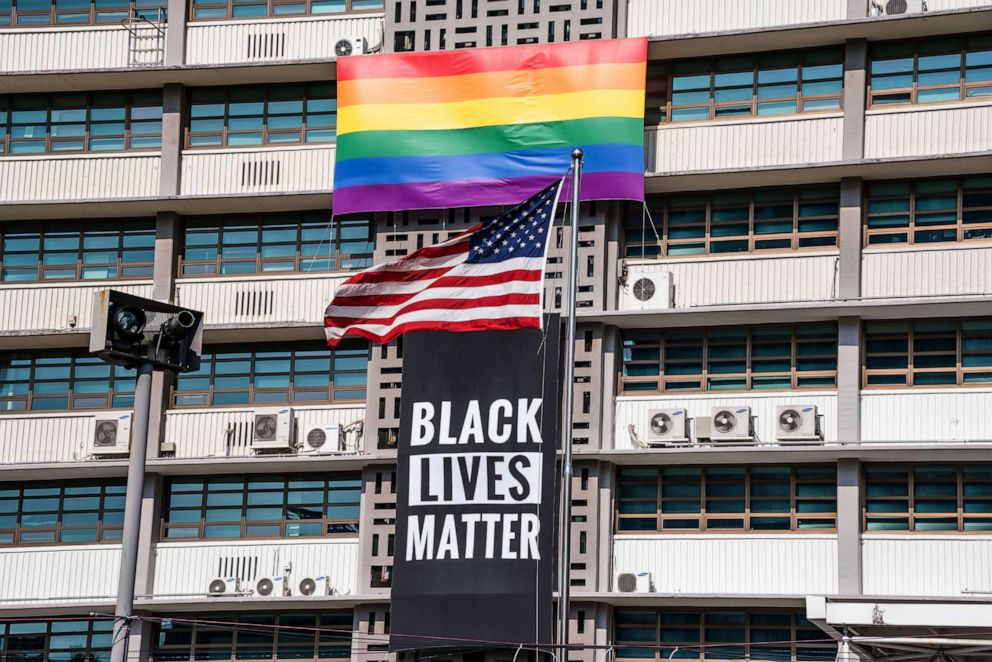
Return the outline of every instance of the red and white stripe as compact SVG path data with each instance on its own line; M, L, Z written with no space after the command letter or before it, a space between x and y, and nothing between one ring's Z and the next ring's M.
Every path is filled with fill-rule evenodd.
M401 259L375 266L351 277L340 286L325 313L324 325L328 344L332 347L347 335L359 336L380 343L385 343L407 331L420 330L468 331L487 330L503 330L541 327L544 257L513 258L493 263L468 263L471 236L484 227L480 224L442 243L421 249Z

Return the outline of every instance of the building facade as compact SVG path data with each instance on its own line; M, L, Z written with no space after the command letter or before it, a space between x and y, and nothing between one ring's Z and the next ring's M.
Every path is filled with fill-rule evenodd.
M374 53L634 36L650 37L645 128L647 205L583 204L578 265L564 263L569 230L560 228L546 278L548 307L563 309L567 269L578 269L573 501L571 659L885 659L887 636L992 636L992 432L984 415L992 406L992 3L984 0L211 0L0 0L0 607L0 660L107 659L120 555L127 459L92 447L102 422L129 414L135 374L104 365L86 354L92 292L109 287L206 311L202 369L174 380L155 376L136 596L129 660L387 659L402 340L380 347L350 341L329 352L322 341L322 309L348 273L443 239L495 210L464 209L331 218L336 118L335 47ZM274 408L294 422L286 452L260 453L252 447L257 412ZM311 429L337 426L340 442L331 452L307 442ZM265 577L292 587L263 597L256 589Z

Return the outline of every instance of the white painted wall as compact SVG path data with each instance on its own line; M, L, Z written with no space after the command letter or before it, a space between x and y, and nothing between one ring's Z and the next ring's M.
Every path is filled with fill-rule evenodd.
M75 462L98 462L102 460L88 456L87 445L94 435L95 425L94 412L87 413L73 412L36 412L32 413L5 413L0 416L0 464Z
M863 390L861 397L861 436L863 441L933 442L992 439L992 428L988 423L988 413L992 408L992 389L986 388L952 389L924 389L914 388L899 390Z
M335 145L302 145L290 148L268 148L209 150L187 150L183 152L181 170L181 196L235 195L258 193L329 193L332 188L335 152Z
M110 288L142 297L151 297L152 281L129 281L71 282L47 282L16 284L11 283L0 285L0 333L62 333L83 332L91 326L93 298L97 291Z
M928 12L953 10L979 7L984 8L992 8L992 2L989 0L927 0Z
M874 297L909 297L975 294L986 294L992 291L992 246L967 244L936 247L914 247L886 249L868 249L862 255L862 296L867 298Z
M767 256L733 256L686 258L670 258L643 261L627 259L628 283L633 283L639 275L670 271L674 288L674 307L682 308L695 306L800 301L822 301L836 298L837 253L817 254L790 254ZM620 310L630 309L626 297L620 297Z
M358 538L335 538L331 539L284 539L263 541L185 542L181 543L161 542L155 548L154 596L180 595L192 597L204 597L210 582L219 576L225 559L242 559L240 567L258 568L256 573L242 573L242 590L253 588L256 581L262 577L280 574L284 564L292 563L290 580L294 588L304 577L330 576L332 584L341 593L354 592L358 567Z
M261 277L254 275L249 278L226 277L178 280L176 287L176 298L182 305L205 312L205 325L260 323L303 323L323 326L323 303L329 302L339 284L352 274L331 275L320 273L273 277Z
M673 36L712 32L753 30L775 26L804 24L845 19L846 15L846 0L630 0L628 7L628 36Z
M0 202L49 202L135 198L158 196L159 185L160 155L156 152L145 153L82 154L74 155L4 156L0 161Z
M863 539L863 593L870 595L927 596L961 596L963 590L992 592L992 536L954 535L892 535L864 534Z
M837 592L837 535L812 534L806 535L767 535L687 534L683 535L617 535L614 540L613 591L618 573L651 571L656 592L664 594L723 594L802 595L812 593L831 594Z
M981 104L975 103L961 104L917 105L867 111L865 121L865 159L905 158L909 157L924 158L947 155L976 153L992 150L992 104L987 103Z
M104 26L21 28L0 30L0 74L68 70L123 69L128 67L129 32L119 25ZM142 36L157 34L154 28L140 28Z
M113 601L116 596L121 549L119 545L62 545L42 547L13 547L0 550L0 581L4 589L0 592L0 606L7 608L30 605Z
M226 457L245 457L253 455L251 447L251 437L253 425L253 408L180 409L171 409L166 413L165 440L176 444L176 458ZM365 417L365 401L357 401L353 404L300 407L293 407L297 441L302 439L309 426L331 423L336 423L343 426ZM348 438L354 443L354 435ZM358 451L363 447L359 444Z
M341 38L364 37L370 49L379 43L382 37L383 14L364 14L339 17L310 17L251 20L192 22L187 26L186 65L213 65L275 61L322 59L334 57L334 45Z
M724 120L708 122L668 124L646 130L645 139L647 171L651 174L667 175L714 170L813 165L841 161L843 116L839 113L798 115L776 118L751 118L733 121Z
M754 392L730 394L712 393L688 394L665 396L622 396L615 399L615 415L614 448L623 449L635 448L628 433L628 425L633 423L642 440L647 436L648 410L662 408L685 408L690 417L710 417L712 407L750 406L754 417L754 429L762 444L775 446L775 410L778 405L812 404L817 406L825 441L837 440L837 399L835 391L792 392Z

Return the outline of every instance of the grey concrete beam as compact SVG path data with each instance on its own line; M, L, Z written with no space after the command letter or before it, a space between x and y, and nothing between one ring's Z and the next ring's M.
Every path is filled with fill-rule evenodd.
M838 362L837 369L838 401L837 422L838 438L845 441L860 441L860 396L862 373L861 348L861 319L857 317L843 317L838 320Z
M185 103L185 86L176 84L166 84L163 89L162 145L161 152L159 195L163 197L178 196L180 192L180 181L181 155L183 144L183 110Z
M864 133L866 98L867 39L848 39L845 46L844 84L843 97L844 119L842 158L847 161L863 159L864 155Z
M167 9L168 25L166 35L166 43L165 66L170 67L180 67L184 65L185 61L186 29L188 0L168 0Z
M862 591L861 514L861 494L862 490L861 471L861 463L855 459L845 458L837 462L837 513L838 561L838 593L842 595L859 595Z
M862 196L863 182L858 178L846 178L841 181L839 220L839 257L836 294L839 299L854 299L861 296L862 229L863 210L862 205Z

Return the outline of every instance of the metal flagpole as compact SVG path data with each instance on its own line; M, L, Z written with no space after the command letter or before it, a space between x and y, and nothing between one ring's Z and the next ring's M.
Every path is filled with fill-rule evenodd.
M571 229L568 265L569 269L568 308L565 362L566 401L563 440L561 516L561 540L559 602L559 635L560 653L559 662L567 662L569 632L570 556L572 481L572 448L574 396L574 360L576 336L576 300L577 286L579 209L581 174L584 152L577 147L571 152L572 164Z

